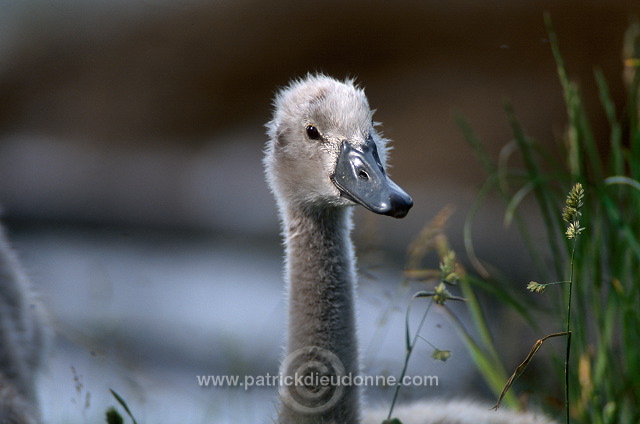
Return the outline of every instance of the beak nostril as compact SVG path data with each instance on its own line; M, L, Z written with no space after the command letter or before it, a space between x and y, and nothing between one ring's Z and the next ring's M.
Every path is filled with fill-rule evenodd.
M363 170L359 170L361 171L358 171L358 176L360 179L367 180L369 179L369 176L367 172Z

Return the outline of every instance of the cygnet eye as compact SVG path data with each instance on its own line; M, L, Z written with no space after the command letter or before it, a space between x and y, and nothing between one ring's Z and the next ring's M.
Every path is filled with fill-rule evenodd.
M309 125L306 128L306 132L308 137L313 140L317 140L320 139L320 134L318 130L315 126Z

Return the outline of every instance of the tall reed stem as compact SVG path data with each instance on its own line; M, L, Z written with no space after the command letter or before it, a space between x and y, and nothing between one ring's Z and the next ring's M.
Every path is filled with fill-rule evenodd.
M571 340L571 305L573 281L574 262L576 239L575 237L572 244L572 250L570 268L570 275L568 287L567 316L567 323L566 327L567 337L566 349L565 366L565 400L566 424L569 424L570 420L570 401L569 397L570 385L569 371Z
M401 384L406 374L410 358L419 337L419 335L424 324L429 311L433 303L433 300L431 300L422 317L418 327L414 336L410 344L407 345L407 351L405 357L403 368L399 379L396 385L392 401L387 418L387 421L391 420L391 418L398 396ZM406 324L406 330L408 335L409 328L408 325L409 311L407 311Z

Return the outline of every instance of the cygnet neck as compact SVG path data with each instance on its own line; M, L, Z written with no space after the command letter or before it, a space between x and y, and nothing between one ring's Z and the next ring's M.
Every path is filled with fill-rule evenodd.
M351 223L351 209L346 207L288 208L284 214L283 221L286 249L288 296L289 305L287 355L291 355L303 348L316 347L335 355L344 369L345 375L358 375L358 362L354 302L355 293L354 255L350 237ZM344 386L339 398L329 409L307 415L283 404L279 423L355 423L359 422L359 398L357 386Z

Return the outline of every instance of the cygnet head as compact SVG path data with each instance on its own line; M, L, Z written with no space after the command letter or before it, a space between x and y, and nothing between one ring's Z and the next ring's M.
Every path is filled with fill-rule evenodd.
M341 82L323 75L309 75L305 79L293 81L275 96L273 119L267 124L269 139L266 150L265 163L268 182L281 207L308 208L344 207L359 204L376 213L401 218L405 216L413 204L411 197L388 177L385 168L387 152L386 141L377 132L372 118L373 114L363 90L355 86L352 80Z

